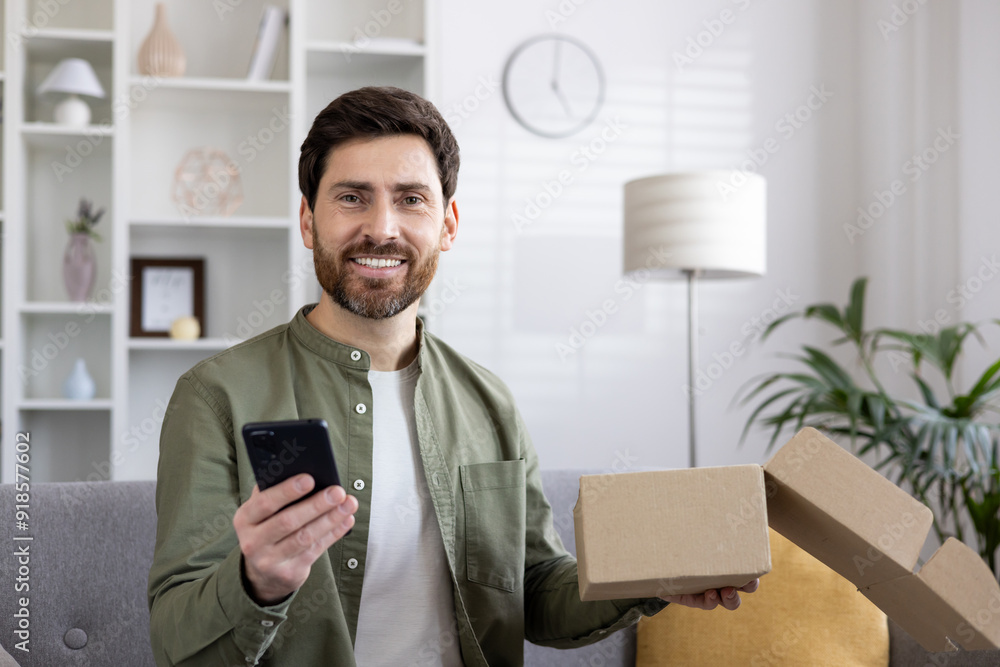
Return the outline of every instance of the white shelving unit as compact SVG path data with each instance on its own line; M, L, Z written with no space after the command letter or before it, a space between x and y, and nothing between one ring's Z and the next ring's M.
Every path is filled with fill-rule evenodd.
M297 224L299 198L296 169L299 147L315 114L337 95L361 85L397 85L436 99L435 0L414 0L389 7L378 0L249 0L218 3L170 3L166 20L188 57L185 77L151 78L138 72L137 52L153 24L155 0L76 0L67 4L30 0L5 0L0 27L16 31L5 43L0 69L4 113L2 139L2 295L0 361L3 370L0 478L13 482L13 433L32 431L32 481L154 479L160 422L178 376L200 360L282 322L318 295L309 252L302 247ZM202 338L192 342L130 337L130 266L133 257L199 257L205 260L205 318ZM171 200L170 189L178 163L190 149L210 146L224 151L238 164L243 188L242 206L230 217L184 215ZM68 302L60 270L67 239L62 222L73 214L81 196L109 209L97 228L105 239L95 245L99 272L92 303ZM89 100L94 123L85 129L68 129L51 122L54 100L35 95L39 83L62 58L80 57L91 62L107 94L103 100ZM264 82L244 79L264 4L276 4L288 10L289 20L272 76ZM98 390L94 399L79 402L61 397L61 384L78 357L84 358Z

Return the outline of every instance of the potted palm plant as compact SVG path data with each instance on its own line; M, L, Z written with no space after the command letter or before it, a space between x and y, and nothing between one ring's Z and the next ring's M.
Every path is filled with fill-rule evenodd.
M931 333L917 333L887 328L864 328L865 277L853 282L848 304L842 309L827 303L812 305L781 317L769 325L761 339L766 339L774 330L795 319L817 319L831 326L839 335L830 345L849 345L858 362L852 372L820 348L806 345L790 357L795 363L795 370L768 373L753 379L740 390L736 400L742 405L754 405L744 428L741 443L754 424L771 430L770 449L783 431L812 426L832 436L848 439L857 455L873 454L876 467L935 511L934 531L941 541L950 536L972 543L999 578L998 553L1000 546L1000 414L1000 358L989 365L969 387L961 391L955 387L955 367L963 346L971 337L983 341L980 325L963 322ZM905 396L888 390L884 375L886 363L894 373L904 369L912 384Z

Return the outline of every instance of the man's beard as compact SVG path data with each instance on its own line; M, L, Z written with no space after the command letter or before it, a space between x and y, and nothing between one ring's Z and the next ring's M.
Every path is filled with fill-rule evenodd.
M436 272L440 252L438 248L420 264L416 263L416 254L392 241L378 246L366 240L346 249L339 258L333 251L321 243L314 228L313 232L314 264L318 282L335 303L358 316L377 320L395 316L413 304L428 288ZM401 285L398 278L370 278L351 274L346 265L352 256L386 256L405 257L407 268Z

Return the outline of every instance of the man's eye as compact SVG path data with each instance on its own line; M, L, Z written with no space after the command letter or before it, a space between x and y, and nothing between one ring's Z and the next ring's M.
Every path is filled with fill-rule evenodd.
M409 196L404 199L405 203L409 205L416 205L422 201L420 197L414 196Z
M360 201L359 196L351 194L347 194L342 197L343 200L349 203L356 203Z

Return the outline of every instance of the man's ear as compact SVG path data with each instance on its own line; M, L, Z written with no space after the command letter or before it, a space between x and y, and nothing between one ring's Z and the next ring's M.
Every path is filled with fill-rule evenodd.
M444 251L450 250L457 234L459 216L458 212L457 203L453 197L449 202L445 210L445 216L441 240L441 250Z
M305 247L309 249L313 249L313 213L310 209L306 197L303 195L301 199L299 215L300 219L300 231Z

